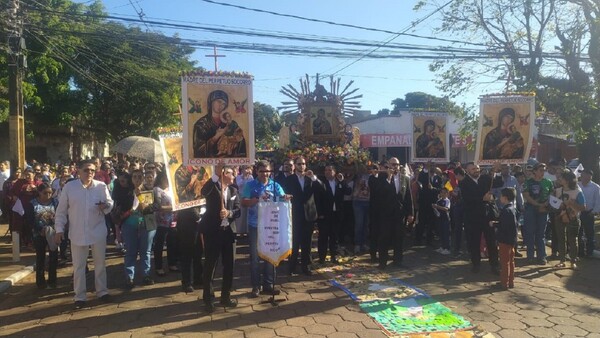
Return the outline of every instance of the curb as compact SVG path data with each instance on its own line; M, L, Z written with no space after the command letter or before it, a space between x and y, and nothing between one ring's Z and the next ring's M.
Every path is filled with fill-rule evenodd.
M32 265L28 266L4 279L4 280L0 281L0 293L4 293L6 291L12 286L17 283L21 280L26 277L30 274L34 272L36 266Z

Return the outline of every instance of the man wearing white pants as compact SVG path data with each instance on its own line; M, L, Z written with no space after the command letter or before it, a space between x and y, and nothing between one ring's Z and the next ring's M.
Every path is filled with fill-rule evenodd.
M71 181L64 186L60 196L55 220L56 242L60 243L63 239L65 226L69 223L69 238L71 242L71 249L74 272L74 300L76 309L83 308L87 299L86 294L86 261L91 247L94 264L95 280L95 289L97 297L106 303L111 299L108 293L105 260L107 230L105 222L105 215L111 211L113 203L105 183L93 179L97 167L93 161L82 161L79 166L79 179Z

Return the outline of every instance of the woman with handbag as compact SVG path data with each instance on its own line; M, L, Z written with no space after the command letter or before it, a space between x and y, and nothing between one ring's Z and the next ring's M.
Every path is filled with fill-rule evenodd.
M577 240L580 224L580 220L579 216L580 212L586 209L586 204L584 195L577 183L577 178L573 172L566 170L559 175L558 180L560 187L556 188L554 192L555 197L561 200L558 210L555 225L555 230L557 234L559 256L560 262L554 267L561 268L565 267L566 252L568 247L570 262L573 269L577 268L578 253Z

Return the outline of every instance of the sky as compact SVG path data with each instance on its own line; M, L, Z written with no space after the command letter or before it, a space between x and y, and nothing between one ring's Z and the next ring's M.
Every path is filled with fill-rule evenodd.
M399 59L361 59L357 57L345 58L259 54L239 51L219 50L218 54L227 55L218 61L220 71L246 71L254 76L254 101L277 107L289 99L279 92L281 87L290 84L299 89L299 79L307 75L336 73L335 78L341 78L342 87L353 80L352 88L359 88L361 109L370 110L374 114L382 108L392 109L391 101L410 92L420 91L439 96L445 95L436 88L435 74L428 70L431 60ZM110 15L136 17L142 11L146 20L166 21L222 28L248 29L308 35L331 38L335 40L357 39L379 44L390 40L394 43L412 44L426 46L450 46L448 42L435 41L382 32L375 32L283 17L219 5L199 0L103 0L105 9ZM318 0L288 1L284 0L240 1L215 0L248 7L304 17L397 32L405 32L426 36L442 36L433 30L440 24L439 15L433 15L413 27L413 23L429 15L435 8L430 7L417 12L413 10L416 0L372 0L368 2L361 0L330 1ZM374 47L323 44L239 35L220 34L198 31L166 29L149 25L143 28L161 32L170 36L176 34L186 39L300 46L307 46L327 50L334 48L352 48L369 53ZM502 83L481 86L464 96L456 98L456 102L471 105L478 104L477 98L481 93L501 91ZM191 58L199 65L207 69L214 69L214 59L204 56L213 53L212 46L208 45L204 48L198 48ZM320 82L329 89L329 77Z

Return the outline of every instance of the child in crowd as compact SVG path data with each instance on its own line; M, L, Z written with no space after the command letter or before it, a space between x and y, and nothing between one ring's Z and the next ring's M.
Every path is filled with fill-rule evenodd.
M514 205L514 201L516 197L516 190L513 188L502 188L500 198L501 202L504 206L500 211L499 221L492 221L496 226L496 235L499 246L500 272L500 282L493 287L501 290L506 290L514 287L514 265L515 252L514 247L517 241L517 212Z
M432 204L433 209L437 219L438 229L440 237L441 243L441 247L436 251L444 255L448 255L451 253L450 248L450 223L449 210L451 206L450 201L448 197L449 192L447 188L441 188L438 201L434 204Z

